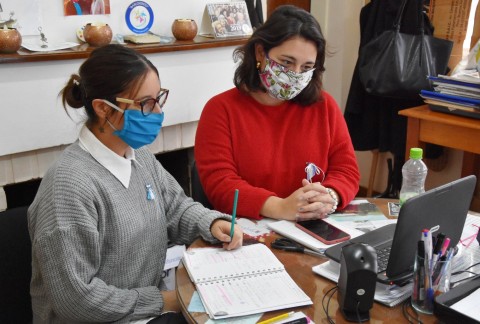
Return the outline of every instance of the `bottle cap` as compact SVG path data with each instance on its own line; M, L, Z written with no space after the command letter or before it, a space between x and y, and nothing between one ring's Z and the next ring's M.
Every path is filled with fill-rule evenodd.
M411 148L410 151L410 158L413 159L422 159L423 153L423 149L421 148Z

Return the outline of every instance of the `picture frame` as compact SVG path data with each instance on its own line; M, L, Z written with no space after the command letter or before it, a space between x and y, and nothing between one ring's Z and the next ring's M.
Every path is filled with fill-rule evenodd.
M248 13L247 4L243 1L231 1L233 2L210 3L206 4L202 19L202 23L199 35L206 37L222 38L231 37L242 37L249 36L253 33L253 29L251 23Z

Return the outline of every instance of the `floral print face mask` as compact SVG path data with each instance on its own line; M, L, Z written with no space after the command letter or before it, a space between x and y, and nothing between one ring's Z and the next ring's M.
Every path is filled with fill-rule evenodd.
M292 99L296 96L308 85L312 78L313 73L315 69L311 69L305 72L299 73L289 70L273 60L266 57L266 65L264 71L259 71L259 75L262 83L267 90L270 96L282 100L288 100Z

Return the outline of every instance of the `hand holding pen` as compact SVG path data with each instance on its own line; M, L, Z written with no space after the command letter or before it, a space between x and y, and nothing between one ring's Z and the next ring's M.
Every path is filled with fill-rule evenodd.
M211 230L212 236L221 241L224 249L228 250L232 250L241 247L243 243L243 232L240 226L234 226L234 232L233 237L230 236L231 222L224 219L218 219L213 222L211 226Z
M214 221L211 227L211 232L213 236L223 242L223 248L227 250L231 250L242 246L243 242L243 232L240 226L235 226L236 218L236 211L238 200L238 189L236 189L234 195L234 202L231 221L229 222L223 219L219 219Z

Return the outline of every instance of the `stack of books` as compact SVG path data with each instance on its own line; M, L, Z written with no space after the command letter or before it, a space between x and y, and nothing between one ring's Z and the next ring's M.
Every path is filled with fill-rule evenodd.
M421 91L420 95L432 110L449 113L480 119L480 78L470 77L459 77L440 75L438 76L428 76L434 86L434 91L424 90Z

